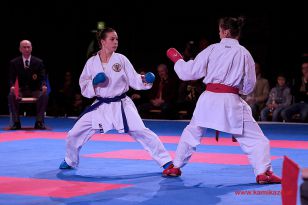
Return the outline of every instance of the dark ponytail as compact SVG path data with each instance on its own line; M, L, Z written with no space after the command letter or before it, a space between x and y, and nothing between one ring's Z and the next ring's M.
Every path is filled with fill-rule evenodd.
M233 18L235 17L224 17L219 20L219 25L222 29L226 30L230 30L230 34L232 38L239 37L241 33L241 30L245 22L245 18L241 16L242 17Z

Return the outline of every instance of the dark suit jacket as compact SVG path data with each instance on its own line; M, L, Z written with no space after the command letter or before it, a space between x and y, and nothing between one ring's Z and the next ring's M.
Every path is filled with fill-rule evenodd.
M167 80L163 81L164 86L163 87L162 94L162 98L165 102L166 103L171 103L176 101L177 95L177 81L173 78L169 76ZM157 97L159 89L159 85L161 80L159 78L159 80L154 82L153 87L151 90L150 94L149 92L149 97L150 99L154 99Z
M28 89L32 91L41 90L42 85L45 85L46 81L46 74L45 67L42 60L34 56L31 56L29 68L24 68L24 66L22 56L20 56L10 61L9 71L10 83L10 87L15 85L16 77L18 77L19 87L22 90L28 90Z

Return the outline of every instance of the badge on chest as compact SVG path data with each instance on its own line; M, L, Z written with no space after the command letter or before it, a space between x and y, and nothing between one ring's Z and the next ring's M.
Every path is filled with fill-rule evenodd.
M112 67L112 69L116 72L120 72L122 68L121 69L121 65L119 63L115 63Z

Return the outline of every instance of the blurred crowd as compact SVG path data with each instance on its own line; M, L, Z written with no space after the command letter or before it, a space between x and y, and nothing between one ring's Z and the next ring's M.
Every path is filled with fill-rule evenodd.
M306 57L306 61L302 61L300 72L302 74L296 79L292 79L290 83L284 73L280 73L275 76L276 82L271 82L262 75L262 65L257 61L255 67L257 82L254 91L250 94L246 96L241 96L243 100L250 105L255 121L297 122L308 122L308 62ZM179 119L191 119L198 98L206 88L203 79L188 81L181 81L174 73L173 68L163 63L158 63L155 69L144 68L136 69L138 73L145 73L152 70L156 74L156 79L153 86L150 90L137 91L132 89L127 93L133 100L142 118ZM51 85L52 89L49 95L49 99L47 111L47 115L54 116L77 116L88 106L94 101L90 99L85 98L81 95L78 81L79 77L77 74L73 75L73 71L67 70L62 78L57 80L57 86ZM183 48L181 52L185 61L194 59L197 54L208 46L211 43L205 38L201 38L198 42L188 41Z

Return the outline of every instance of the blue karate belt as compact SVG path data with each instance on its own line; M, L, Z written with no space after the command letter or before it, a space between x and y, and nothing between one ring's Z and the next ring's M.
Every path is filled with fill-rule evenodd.
M122 99L126 97L126 93L124 93L119 96L116 96L112 98L108 98L96 97L96 98L98 101L90 106L84 110L78 118L77 121L85 114L94 110L100 106L101 104L106 103L108 104L112 102L121 102L121 110L123 121L124 128L124 132L127 133L129 130L126 116L124 111L123 104L121 100Z

